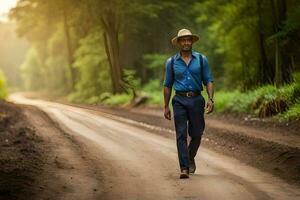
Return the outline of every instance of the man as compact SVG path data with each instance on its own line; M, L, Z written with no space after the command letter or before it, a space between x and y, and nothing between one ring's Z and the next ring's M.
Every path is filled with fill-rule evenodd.
M172 44L178 47L179 51L177 54L167 60L166 65L166 70L164 84L164 115L166 119L171 120L171 112L169 107L169 103L171 95L172 87L174 85L175 94L172 100L176 133L177 147L178 154L181 173L180 174L180 178L189 178L189 173L194 173L196 169L195 161L194 159L200 145L205 125L204 116L205 101L200 92L203 90L202 83L206 86L206 90L208 95L207 107L207 113L212 113L214 108L213 93L213 82L207 59L206 57L197 52L192 50L192 44L199 40L199 36L192 34L188 29L180 29L177 36L172 39ZM191 138L190 143L187 142L187 133Z

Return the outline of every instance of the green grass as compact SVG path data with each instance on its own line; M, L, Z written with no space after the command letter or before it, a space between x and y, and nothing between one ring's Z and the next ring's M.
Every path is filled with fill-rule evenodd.
M5 77L1 70L0 71L0 99L2 99L2 100L6 98L7 97L7 93L6 82Z
M282 121L295 120L300 120L300 101L297 102L293 105L285 112L281 114L279 114L276 118Z
M260 87L256 89L245 92L241 92L237 90L233 91L216 91L214 99L215 99L215 112L220 113L226 112L251 114L260 117L274 117L281 120L285 120L300 119L300 83L294 82L295 83L288 84L278 88L272 85L267 85ZM148 105L149 104L163 105L163 93L161 87L159 91L155 90L157 85L152 82L150 86L148 85L144 91L149 97ZM207 94L203 90L202 94L207 100ZM153 89L151 93L151 89Z
M157 91L149 92L144 92L144 95L148 97L149 98L146 103L146 104L151 105L158 105L163 106L164 104L163 95L163 91L161 90Z
M121 94L113 95L101 102L107 105L124 105L129 103L132 99L132 95L130 94L123 93Z
M300 119L300 104L299 106L300 98L300 83L295 82L278 88L274 86L270 85L263 86L253 90L243 93L238 91L228 92L220 91L222 92L216 92L215 98L215 102L216 112L225 112L246 113L255 115L259 117L267 117L276 116L275 118L282 120Z
M215 100L214 106L215 104L215 111L219 113L226 112L246 112L246 110L247 104L244 103L242 104L238 102L242 102L245 97L245 95L244 95L238 91L229 92L221 91L220 92L216 91L215 93L214 102Z
M246 92L242 92L237 90L233 91L216 91L214 99L215 101L215 112L220 113L228 112L235 113L240 113L251 114L260 117L274 117L279 120L287 120L300 119L300 81L295 80L293 83L282 86L278 88L272 85L267 85L259 87L254 90L250 90ZM164 105L162 80L150 80L149 83L143 86L141 90L136 92L140 96L147 96L148 98L145 104L162 106ZM118 106L128 104L132 101L132 94L124 94L113 95L109 93L104 93L99 96L93 96L87 99L79 100L90 104L98 103ZM207 102L207 95L205 90L202 93ZM171 94L174 95L174 90ZM79 99L78 97L74 99Z

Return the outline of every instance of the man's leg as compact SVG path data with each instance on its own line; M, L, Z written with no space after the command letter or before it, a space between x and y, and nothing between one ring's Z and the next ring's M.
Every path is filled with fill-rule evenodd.
M189 153L190 173L194 173L196 169L196 167L194 159L197 153L199 147L201 143L202 135L205 127L204 114L204 110L205 102L203 97L202 96L198 96L198 97L192 99L189 103L188 115L189 127L188 132L191 138L191 140L188 147Z
M172 101L173 106L174 118L176 133L177 147L179 162L181 171L182 170L188 170L189 168L189 158L187 142L187 111L183 103L182 97L174 96L173 100Z
M199 147L201 143L201 140L202 136L193 136L192 135L191 140L188 147L189 153L189 158L191 161L194 160L195 157L197 153Z
M194 159L197 153L199 147L201 143L201 135L200 137L196 136L198 137L191 137L191 140L188 147L189 153L189 172L191 173L195 173L196 168L195 159Z

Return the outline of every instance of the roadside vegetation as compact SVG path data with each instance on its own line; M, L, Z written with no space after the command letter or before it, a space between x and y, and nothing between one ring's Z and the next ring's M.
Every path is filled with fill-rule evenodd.
M2 71L0 69L0 100L2 100L6 98L7 96L6 84L6 80Z
M267 85L259 87L253 90L249 90L246 92L242 92L238 90L231 91L221 90L215 92L215 111L218 113L235 113L250 114L253 116L262 118L267 117L274 117L274 119L286 121L287 120L291 120L300 119L300 74L295 74L294 78L294 82L278 87L271 85ZM143 96L147 99L145 103L152 106L163 106L163 96L162 83L157 80L152 80L138 91L139 96ZM81 103L103 104L115 106L122 106L130 104L134 99L132 94L125 93L114 95L106 92L99 97L93 97L85 101L81 101ZM204 90L203 94L206 99L206 94Z
M215 104L217 112L223 112L246 113L251 114L257 117L263 118L266 117L271 117L275 116L275 119L284 120L300 119L300 74L295 74L294 78L294 82L278 87L271 85L267 85L259 87L253 90L250 90L246 92L241 92L237 90L231 92L221 91L217 91L215 96L216 102Z

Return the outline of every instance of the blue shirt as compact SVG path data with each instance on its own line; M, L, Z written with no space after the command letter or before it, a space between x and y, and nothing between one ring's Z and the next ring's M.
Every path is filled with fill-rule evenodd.
M173 66L174 72L174 83L172 79L171 58L168 59L166 63L166 70L165 75L164 86L172 89L173 83L175 91L179 91L183 92L190 91L199 92L203 90L202 83L206 86L209 82L213 82L207 58L202 55L203 61L203 69L201 69L200 61L199 57L200 53L192 51L192 55L190 61L187 66L181 57L180 53L177 53L174 57L174 62ZM202 76L201 74L202 71Z

